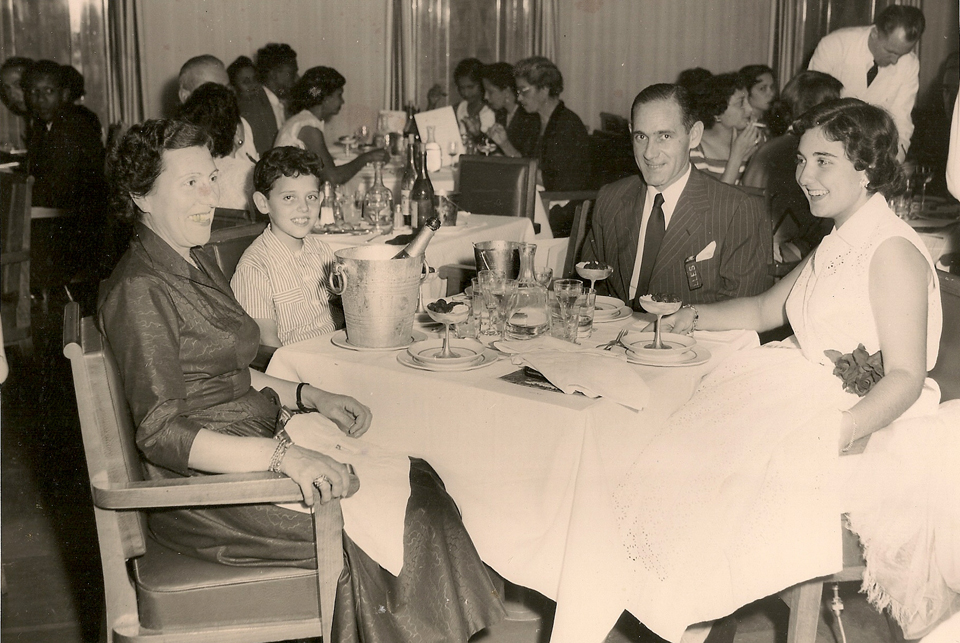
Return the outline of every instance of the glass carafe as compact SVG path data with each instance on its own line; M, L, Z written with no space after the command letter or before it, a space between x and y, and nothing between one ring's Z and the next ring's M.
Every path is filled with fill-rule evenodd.
M530 339L548 333L550 325L550 316L548 306L548 293L546 288L535 279L534 264L536 245L525 243L519 245L521 268L517 283L517 291L516 304L508 314L505 334L512 339Z
M382 179L383 162L374 162L374 168L375 176L373 185L368 190L364 199L363 216L373 226L375 233L386 233L392 231L393 200L391 191L384 186Z

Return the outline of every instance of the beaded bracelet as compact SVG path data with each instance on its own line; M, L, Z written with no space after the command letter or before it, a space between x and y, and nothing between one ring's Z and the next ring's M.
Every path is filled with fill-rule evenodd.
M291 441L280 439L272 456L268 469L270 472L277 473L281 473L280 469L280 465L285 455L291 444Z

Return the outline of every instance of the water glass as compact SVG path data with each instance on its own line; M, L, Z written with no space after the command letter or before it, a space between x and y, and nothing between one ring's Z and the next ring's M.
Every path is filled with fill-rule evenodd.
M501 287L505 278L502 274L492 270L480 270L473 290L476 296L478 286L484 309L484 318L481 325L481 334L491 336L499 334L499 301L494 295L495 289Z
M551 335L555 337L576 343L579 321L579 299L582 293L583 285L581 281L574 279L560 279L553 282L553 292L554 296L550 298L551 302Z
M579 308L577 338L588 338L592 334L595 311L596 299L596 289L588 288L579 296L577 301Z
M540 268L535 268L534 277L538 283L548 289L553 278L553 269L548 267L542 267Z

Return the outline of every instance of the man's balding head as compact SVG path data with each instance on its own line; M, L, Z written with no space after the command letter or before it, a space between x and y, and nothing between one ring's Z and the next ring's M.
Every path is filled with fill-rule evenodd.
M210 82L229 87L229 78L223 62L214 56L210 55L201 55L190 59L182 66L179 75L179 90L178 95L181 103L185 102L192 92L202 84Z

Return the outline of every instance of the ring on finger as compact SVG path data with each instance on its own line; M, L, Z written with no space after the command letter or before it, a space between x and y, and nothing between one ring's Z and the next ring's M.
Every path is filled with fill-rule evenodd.
M313 479L313 485L319 489L324 483L330 484L332 489L332 482L326 475L322 474Z

